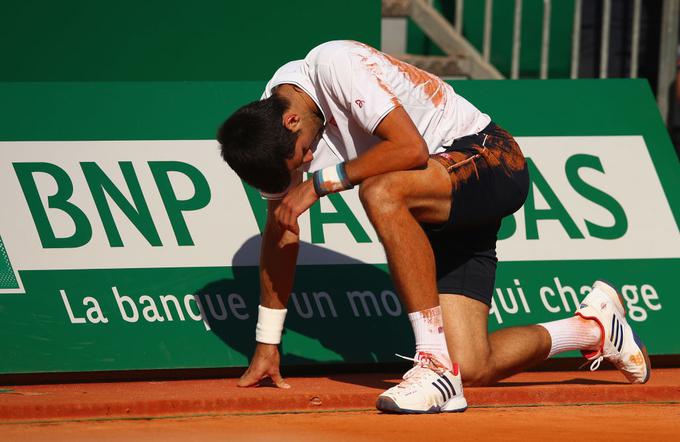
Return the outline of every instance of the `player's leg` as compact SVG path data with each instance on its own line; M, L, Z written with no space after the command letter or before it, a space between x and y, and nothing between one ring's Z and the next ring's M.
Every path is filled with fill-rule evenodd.
M440 262L435 265L435 256L432 249L433 235L445 239L437 242L447 248L439 255L456 256L456 243L450 244L448 230L458 230L459 224L467 226L492 223L496 227L488 235L494 244L487 248L495 249L495 236L500 218L521 206L526 195L527 176L525 162L519 147L509 135L492 124L483 133L458 139L452 147L452 151L433 156L423 169L389 173L369 178L361 184L359 195L366 212L384 247L390 271L395 287L402 298L414 327L417 346L419 342L419 328L426 335L441 328L438 296L440 292L437 282ZM501 204L485 201L494 192L499 193L496 198ZM494 282L491 273L491 288ZM427 234L422 226L427 226ZM489 147L484 146L488 139Z
M446 326L446 337L452 360L459 364L464 385L487 385L538 364L551 355L552 339L550 332L543 325L535 325L504 328L488 335L488 325L489 305L464 295L442 294L440 299ZM597 345L600 335L599 328L591 322L578 317L563 320L562 343L571 342L559 348L558 352L572 350L586 350Z
M424 169L389 173L367 179L361 185L359 195L364 208L384 247L390 271L395 287L403 298L407 311L412 312L426 310L439 305L438 294L435 279L435 266L433 254L427 237L420 224L421 220L432 222L442 222L447 219L450 207L451 184L447 174L438 164L431 160Z
M598 367L601 360L606 358L621 371L630 383L646 383L650 377L651 366L645 346L626 321L623 305L614 286L597 280L588 296L584 299L575 316L568 318L535 325L503 328L487 336L488 305L476 299L460 295L441 295L440 300L444 317L447 343L452 360L459 365L464 385L487 385L533 366L554 355L568 351L579 350Z
M441 358L446 365L450 365L443 332L443 326L435 277L435 265L431 247L420 223L422 219L432 222L441 222L447 218L450 208L451 183L445 171L431 159L424 169L396 172L373 177L362 182L359 194L361 201L372 224L376 230L384 247L391 276L396 289L405 305L416 339L416 351L432 353Z
M439 412L444 405L448 406L447 411L463 411L467 406L462 391L460 376L453 368L449 360L435 278L435 261L429 241L419 221L423 220L433 223L441 223L447 219L450 209L451 183L445 170L431 160L425 169L390 173L364 180L360 189L360 198L368 216L377 232L384 247L393 282L405 305L413 328L416 342L415 366L404 376L404 381L380 395L377 406L380 410L401 413L420 413Z
M452 361L459 365L465 385L484 385L524 369L545 359L551 348L550 336L543 327L536 326L507 328L489 335L488 330L489 310L495 283L496 263L496 241L500 220L460 230L433 232L430 237L438 268L437 284L441 293L440 301L444 319L446 339Z
M437 156L437 161L447 169L454 184L452 194L453 210L446 225L428 232L437 264L437 282L440 293L451 294L440 296L450 356L460 365L464 382L473 385L485 385L534 365L558 351L592 348L599 338L599 328L590 321L584 321L579 318L549 324L507 328L488 335L488 314L495 282L497 233L502 218L518 209L524 201L529 183L524 159L518 145L508 133L494 125L490 125L482 134L458 140L453 151ZM475 152L473 156L466 157L466 152Z
M550 339L545 330L540 327L520 327L505 329L499 337L494 337L498 332L488 336L488 317L489 307L479 300L456 294L443 294L440 298L446 326L445 331L450 354L453 361L459 364L464 385L485 385L500 378L521 370L545 359L550 347Z
M452 361L459 365L464 383L468 385L486 385L530 367L559 352L571 350L593 350L600 341L600 330L595 322L576 317L540 325L504 328L489 335L487 330L490 304L495 283L496 261L496 239L500 221L484 224L459 231L444 231L429 235L438 266L438 286L441 292L440 301L443 312L447 344Z
M435 222L446 219L450 206L451 185L447 175L438 164L431 160L424 169L390 173L367 179L362 183L359 194L364 208L384 247L391 276L396 289L405 305L416 337L416 350L433 353L442 359L446 366L450 365L443 333L443 327L436 283L434 257L427 237L418 219L425 219Z

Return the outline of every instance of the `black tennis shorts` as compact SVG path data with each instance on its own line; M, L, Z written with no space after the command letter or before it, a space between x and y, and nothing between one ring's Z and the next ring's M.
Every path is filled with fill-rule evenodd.
M496 248L497 235L502 218L515 212L522 206L527 196L529 185L529 177L525 160L518 144L508 132L492 122L479 133L458 139L442 153L434 154L430 157L443 165L449 173L452 184L452 206L448 221L442 225L423 225L434 251L437 270L437 284L440 293L460 294L490 305L494 287L497 261Z

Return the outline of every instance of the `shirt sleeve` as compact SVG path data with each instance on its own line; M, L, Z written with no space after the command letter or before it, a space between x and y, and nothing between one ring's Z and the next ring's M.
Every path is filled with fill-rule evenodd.
M367 132L372 134L377 126L390 111L401 105L398 99L384 78L377 63L373 62L369 56L350 52L336 52L333 57L324 64L318 66L317 74L318 85L342 108L348 110L355 121Z

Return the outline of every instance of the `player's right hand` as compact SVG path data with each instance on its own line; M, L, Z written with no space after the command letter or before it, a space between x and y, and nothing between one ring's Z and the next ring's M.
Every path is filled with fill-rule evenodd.
M260 381L267 378L271 378L272 382L279 388L290 388L289 384L285 382L280 373L279 367L280 363L280 356L277 345L269 344L257 343L254 355L246 372L242 375L237 384L240 387L248 387L258 385Z
M311 207L319 198L314 188L313 179L308 179L289 190L288 194L283 198L274 213L275 218L282 229L287 230L297 235L300 233L298 221L299 216Z

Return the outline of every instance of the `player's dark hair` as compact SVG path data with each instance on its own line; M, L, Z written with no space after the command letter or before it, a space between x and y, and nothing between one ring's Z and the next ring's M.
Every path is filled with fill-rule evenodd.
M270 193L283 192L290 184L290 172L285 161L293 156L298 134L291 131L283 125L283 115L290 105L287 99L274 93L271 97L245 105L239 109L226 120L218 130L217 139L221 146L221 156L241 179L258 189Z

